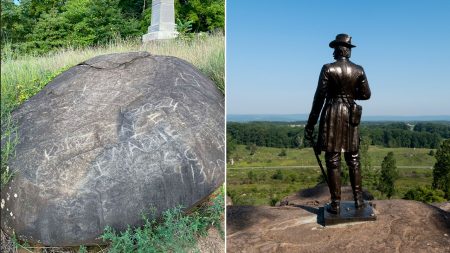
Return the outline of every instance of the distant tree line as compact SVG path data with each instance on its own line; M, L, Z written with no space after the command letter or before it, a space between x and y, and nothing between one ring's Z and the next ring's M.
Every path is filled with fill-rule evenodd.
M403 123L397 123L363 124L361 128L361 133L370 137L372 144L387 147L398 147L421 148L438 148L443 139L447 139L450 138L450 123L437 123L427 122L425 123L418 123L414 125Z
M71 46L76 47L82 47L108 43L110 41L118 38L139 37L146 33L151 19L152 0L25 0L15 1L11 0L1 0L1 44L2 52L6 48L18 54L29 53L45 53L58 48ZM183 24L188 24L189 30L196 32L202 32L224 30L224 0L175 0L175 13L177 21L180 27L187 27Z
M227 134L230 136L231 140L235 140L236 144L240 144L249 145L253 143L259 146L287 148L303 147L307 145L303 139L304 131L304 127L293 127L288 125L259 122L253 123L227 123Z
M427 122L414 124L400 123L389 123L363 123L361 126L361 135L368 138L371 142L370 144L386 147L434 148L438 148L441 142L445 139L450 138L450 123L446 122ZM231 145L238 144L249 145L253 143L259 146L286 148L297 148L308 147L310 144L303 139L305 122L280 123L264 122L259 122L241 123L231 122L227 124L227 132L230 137L229 141L234 143Z

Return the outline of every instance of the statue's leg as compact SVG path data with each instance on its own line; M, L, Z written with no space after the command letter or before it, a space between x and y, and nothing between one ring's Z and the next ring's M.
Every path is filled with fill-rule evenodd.
M360 160L359 153L360 152L357 151L353 152L345 152L344 155L349 171L350 180L353 192L354 199L355 203L355 206L358 208L364 207L364 203L362 195L362 183L360 167Z
M340 209L341 191L340 165L341 157L341 152L326 152L325 157L327 169L328 181L330 190L331 198L331 203L330 207L332 207L327 211L334 213L339 213Z

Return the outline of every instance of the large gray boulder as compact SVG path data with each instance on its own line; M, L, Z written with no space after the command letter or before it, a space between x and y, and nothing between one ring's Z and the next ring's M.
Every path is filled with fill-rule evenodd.
M134 52L98 56L69 69L57 77L40 92L13 112L13 119L17 122L19 142L16 148L16 155L8 165L15 175L10 183L2 187L1 200L1 227L10 235L14 230L19 239L55 246L88 245L100 242L99 237L107 225L123 231L128 226L141 226L141 215L153 209L158 216L163 211L178 205L188 208L202 200L224 182L224 97L212 82L189 63L174 57L155 56L145 52Z

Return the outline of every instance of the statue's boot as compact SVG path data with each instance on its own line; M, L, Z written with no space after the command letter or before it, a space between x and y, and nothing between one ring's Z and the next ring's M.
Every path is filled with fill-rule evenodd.
M340 213L340 201L336 201L334 200L333 202L333 199L331 203L327 208L327 210L329 213L338 214Z
M340 159L341 161L340 153L336 152L326 152L325 155L327 170L327 174L329 186L331 197L331 203L327 209L328 212L336 214L340 212L341 189L340 166Z
M344 154L347 165L349 169L349 175L354 197L355 205L356 208L363 208L365 207L365 203L363 199L362 190L362 184L360 168L360 162L359 153L357 152L347 152Z

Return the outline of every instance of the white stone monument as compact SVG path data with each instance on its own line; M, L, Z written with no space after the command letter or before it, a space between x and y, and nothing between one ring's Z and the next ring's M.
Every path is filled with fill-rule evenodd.
M148 33L142 36L143 42L147 42L152 40L167 39L171 39L177 37L176 27L175 22L175 15L174 0L152 0L152 9L151 24L148 29Z

